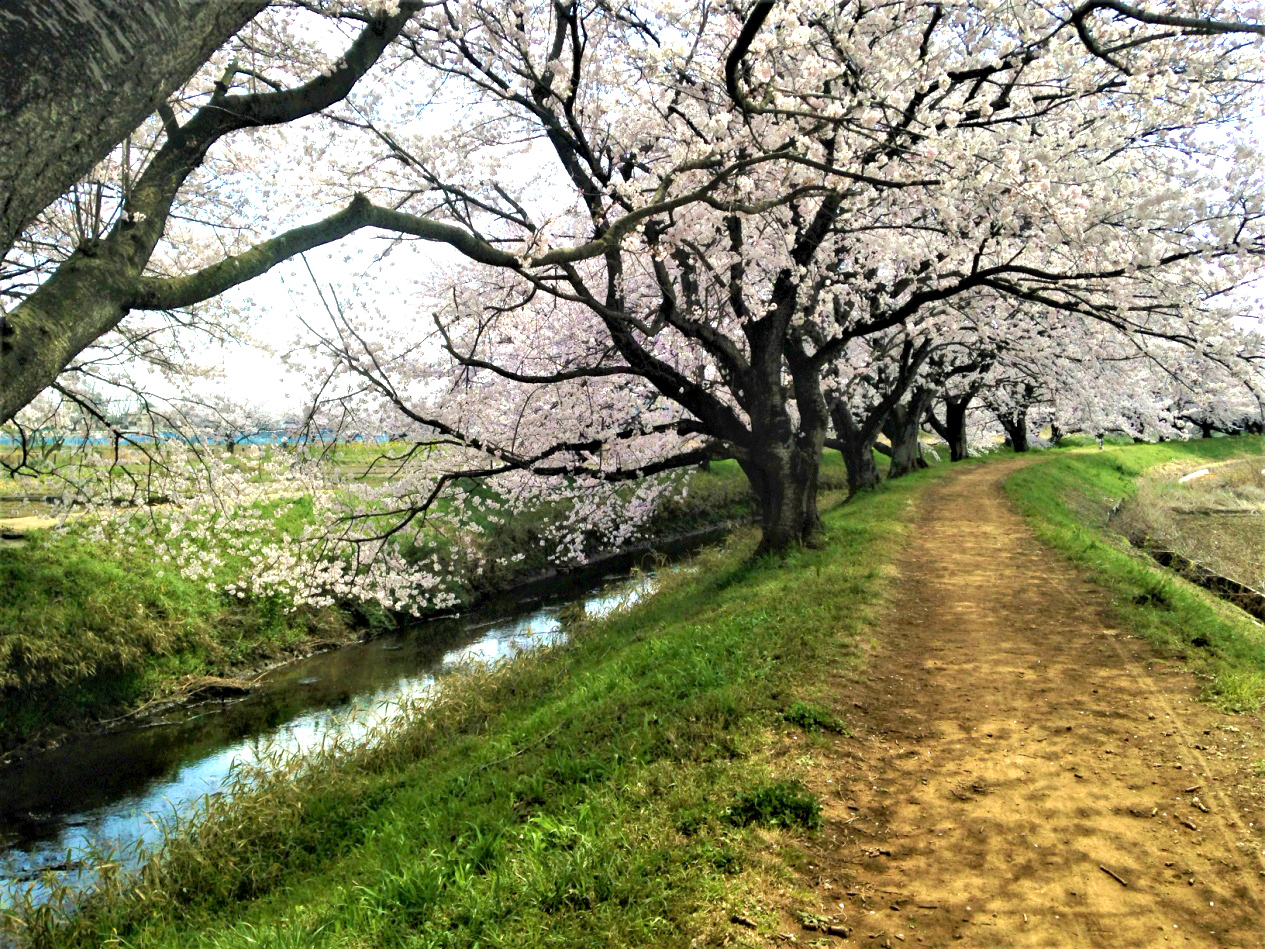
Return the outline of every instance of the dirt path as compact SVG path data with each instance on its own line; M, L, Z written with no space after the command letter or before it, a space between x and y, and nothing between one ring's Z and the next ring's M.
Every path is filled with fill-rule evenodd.
M830 743L816 781L826 804L827 829L808 845L803 881L818 901L793 907L846 925L853 944L1026 947L1175 945L1265 948L1265 813L1259 797L1265 782L1249 764L1263 756L1260 719L1219 715L1196 701L1197 683L1180 665L1158 661L1146 644L1111 627L1103 596L1062 559L1040 546L1002 494L1001 483L1016 467L1009 462L968 469L932 489L910 548L869 681L849 688L859 740ZM794 923L801 944L815 938Z

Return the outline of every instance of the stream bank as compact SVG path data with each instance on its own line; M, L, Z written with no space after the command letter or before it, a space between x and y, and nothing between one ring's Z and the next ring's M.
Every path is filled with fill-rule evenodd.
M249 659L168 680L151 694L141 696L129 708L108 710L118 713L74 723L44 725L36 736L6 745L4 732L0 732L0 767L49 752L82 738L136 728L180 710L245 697L260 688L262 681L282 668L305 661L317 655L375 641L400 631L432 626L439 620L462 621L464 617L511 612L518 604L556 600L633 569L652 569L657 565L721 540L742 522L724 522L604 554L571 569L551 568L515 578L503 588L484 587L471 597L460 612L439 611L416 617L403 614L392 615L389 623L356 620L345 611L317 613L323 621L304 624L306 634ZM6 697L5 702L21 702L20 698Z
M192 706L170 708L127 727L76 737L58 748L11 763L0 770L0 891L6 903L71 895L94 880L93 868L107 862L135 868L162 839L172 821L186 819L206 797L237 793L252 782L243 776L257 770L285 769L288 760L336 744L348 748L375 741L431 703L448 678L564 641L570 624L582 617L599 617L632 604L653 587L653 575L633 570L589 576L466 614L423 621L377 637L273 669L257 678L250 692Z
M191 580L131 549L103 549L73 535L34 537L22 547L0 547L0 754L25 754L51 748L73 736L127 718L137 711L180 703L181 687L197 687L210 677L248 683L263 671L325 649L369 638L416 619L365 608L289 608L282 602L233 598L203 580ZM719 464L691 476L689 495L670 504L646 527L647 536L669 538L720 529L749 517L752 509L747 484L735 465ZM569 580L550 565L531 521L510 524L493 541L496 560L508 561L515 551L529 551L526 561L495 568L462 589L460 609L469 610L521 593L527 595ZM588 572L612 569L618 558L639 555L657 544L645 543L632 550L601 558ZM278 524L300 527L306 513L298 503Z
M200 818L186 822L140 875L118 878L68 919L33 909L16 910L26 940L63 949L114 942L135 947L285 945L684 945L696 936L726 937L768 853L767 828L741 826L725 814L736 799L803 776L811 761L770 761L765 750L801 703L820 703L824 684L861 668L869 625L891 580L888 565L904 540L912 500L935 473L924 471L826 513L827 547L753 562L754 532L740 530L724 549L703 551L693 572L666 575L657 596L599 622L580 623L565 649L539 650L476 677L451 680L436 703L376 744L345 753L319 752L299 768L276 774L239 797L209 799ZM850 709L826 707L821 714L850 715Z

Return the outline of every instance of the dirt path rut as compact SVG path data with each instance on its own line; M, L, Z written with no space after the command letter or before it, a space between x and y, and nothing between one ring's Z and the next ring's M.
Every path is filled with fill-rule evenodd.
M907 556L870 679L849 694L859 740L832 743L815 780L826 802L827 827L805 853L805 882L820 902L798 908L850 928L852 941L870 945L1139 947L1165 945L1265 947L1265 864L1259 779L1248 764L1261 756L1260 719L1221 716L1194 700L1198 685L1182 667L1157 660L1147 645L1112 627L1103 596L1072 567L1039 544L1005 498L1000 485L1016 466L1010 462L968 469L932 489Z

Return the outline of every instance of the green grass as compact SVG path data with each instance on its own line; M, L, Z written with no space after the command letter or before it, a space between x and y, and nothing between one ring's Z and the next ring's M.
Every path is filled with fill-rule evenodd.
M1137 491L1138 479L1154 466L1183 460L1195 465L1263 453L1265 442L1256 436L1146 445L1121 446L1102 451L1056 452L1049 460L1031 465L1008 480L1006 490L1022 511L1031 518L1039 537L1088 569L1092 579L1113 594L1112 602L1121 624L1147 638L1164 655L1185 660L1206 682L1205 697L1225 711L1253 711L1265 705L1265 638L1260 627L1245 614L1155 564L1110 530L1108 514L1117 503Z
M750 789L739 793L734 801L724 812L725 819L734 826L745 827L755 824L790 829L798 827L811 830L820 829L822 822L820 801L798 782L779 781Z
M906 532L911 500L942 468L894 482L826 515L828 546L794 553L784 561L751 561L752 531L697 559L695 572L669 577L663 592L627 613L578 628L570 645L508 664L451 689L439 705L377 746L291 767L231 801L218 797L147 869L140 883L117 881L62 929L49 912L28 914L26 931L36 944L189 947L599 946L688 945L699 933L723 937L733 911L762 919L750 893L767 866L768 834L807 833L736 825L734 808L749 807L800 827L815 824L813 803L798 800L796 769L809 766L770 753L790 714L814 698L814 719L837 721L838 710L820 706L829 676L856 666Z
M850 736L850 731L842 721L830 711L819 706L800 701L793 704L783 715L783 719L789 723L797 726L807 732L822 730Z
M74 728L133 707L160 693L183 675L222 674L278 656L310 634L332 635L341 631L344 622L335 611L286 611L273 602L244 602L211 592L205 584L188 580L137 550L89 543L76 536L36 535L25 546L0 548L0 747L9 748L53 728Z
M827 514L828 546L794 553L785 562L748 560L755 539L749 531L697 560L697 572L667 578L663 592L628 613L577 628L571 644L478 675L449 690L439 705L375 746L283 767L255 790L211 800L138 881L115 879L68 924L51 912L29 911L22 925L31 941L45 946L212 947L684 946L732 937L731 914L757 920L762 938L775 935L777 921L759 907L783 835L812 833L816 802L797 783L810 762L775 752L788 723L813 731L839 719L827 677L860 668L869 624L885 594L891 566L908 532L910 504L944 466L887 485ZM1084 564L1113 595L1122 622L1207 676L1209 695L1225 708L1255 708L1265 694L1265 642L1255 625L1212 597L1152 565L1105 531L1107 513L1151 466L1180 459L1199 464L1262 451L1259 438L1053 453L1012 477L1006 487L1046 541Z

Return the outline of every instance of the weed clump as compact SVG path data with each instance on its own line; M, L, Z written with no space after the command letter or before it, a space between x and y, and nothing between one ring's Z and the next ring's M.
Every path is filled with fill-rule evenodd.
M822 730L850 737L851 733L845 724L836 716L827 710L822 708L797 701L783 713L783 719L807 732Z
M801 827L808 829L819 829L822 825L820 801L797 782L778 782L750 790L739 795L733 804L725 812L726 819L735 826L743 827L753 824L790 829Z

